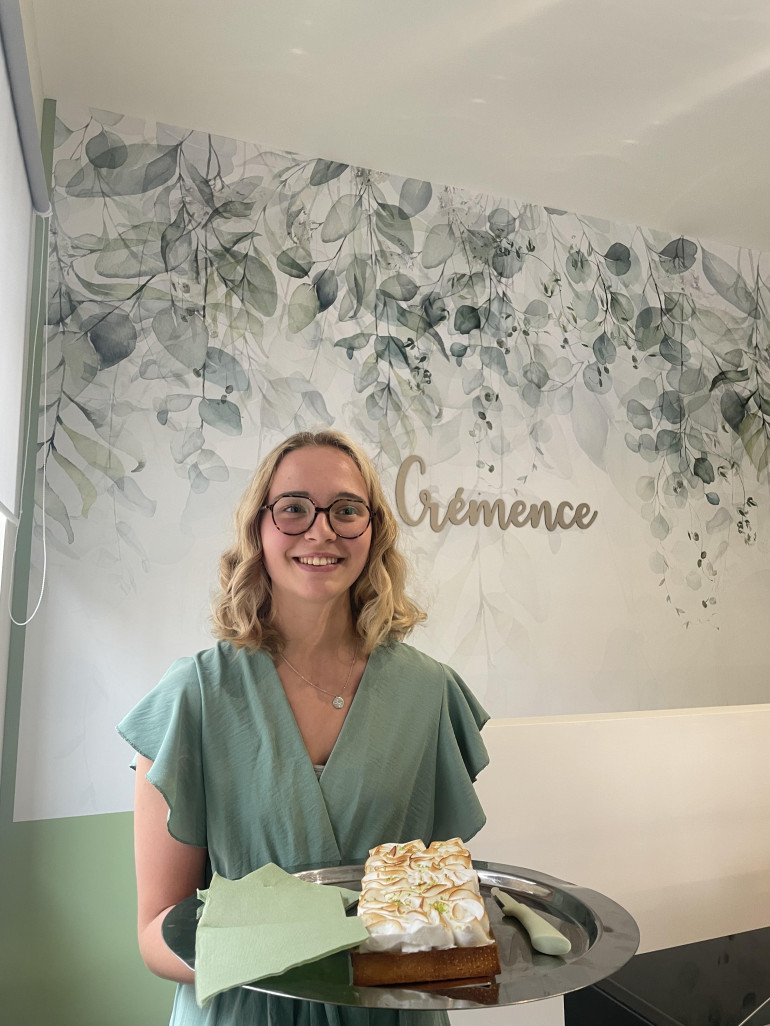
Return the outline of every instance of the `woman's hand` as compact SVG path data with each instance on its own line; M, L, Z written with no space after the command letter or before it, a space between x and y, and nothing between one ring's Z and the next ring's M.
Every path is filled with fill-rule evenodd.
M141 955L148 968L160 977L183 983L191 983L195 976L167 946L162 938L161 925L168 910L203 886L207 849L183 844L170 835L167 828L168 807L162 795L145 777L153 762L137 754L134 820L135 853L138 905L138 938Z

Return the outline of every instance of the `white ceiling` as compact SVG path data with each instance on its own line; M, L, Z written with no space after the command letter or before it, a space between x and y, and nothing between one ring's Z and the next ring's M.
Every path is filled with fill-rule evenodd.
M764 0L249 0L24 0L22 6L33 75L44 95L350 163L708 239L770 251L770 2Z

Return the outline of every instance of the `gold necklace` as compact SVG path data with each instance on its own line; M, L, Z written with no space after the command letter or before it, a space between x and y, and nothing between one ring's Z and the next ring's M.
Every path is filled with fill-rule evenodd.
M357 658L359 643L357 642L355 647L353 659L351 663L345 683L340 693L336 695L332 692L327 691L307 678L281 653L281 657L284 661L294 673L309 685L325 694L333 697L332 705L337 709L342 709L345 703L342 694L347 688L350 682L353 668Z

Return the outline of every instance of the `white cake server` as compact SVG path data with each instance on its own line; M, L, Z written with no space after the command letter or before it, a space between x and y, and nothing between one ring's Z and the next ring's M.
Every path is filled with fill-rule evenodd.
M553 926L531 909L517 901L508 894L496 887L492 887L491 892L501 905L504 915L516 918L524 927L529 935L532 946L535 950L548 955L563 955L571 951L571 942Z

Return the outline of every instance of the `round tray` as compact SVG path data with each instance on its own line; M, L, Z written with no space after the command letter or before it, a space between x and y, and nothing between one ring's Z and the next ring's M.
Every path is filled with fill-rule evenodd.
M498 943L501 971L490 983L465 985L436 983L386 988L353 986L348 952L342 952L245 986L249 989L292 998L348 1006L403 1009L466 1009L517 1004L561 995L591 985L615 972L633 956L640 942L637 924L625 909L600 893L527 869L473 860L493 932ZM492 887L499 887L546 918L569 938L573 949L565 957L538 954L530 946L528 935L516 920L505 916L490 892ZM191 896L169 911L161 928L166 945L187 965L194 970L198 899ZM359 890L363 871L362 864L308 869L294 874L302 880Z

